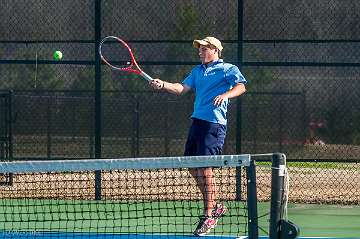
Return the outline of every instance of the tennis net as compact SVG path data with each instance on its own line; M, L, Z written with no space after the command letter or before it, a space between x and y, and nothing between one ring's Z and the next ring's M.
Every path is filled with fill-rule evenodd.
M252 155L240 155L174 157L148 158L63 160L49 161L26 161L0 162L0 174L10 173L14 175L11 185L0 186L0 238L68 238L185 238L191 236L198 219L203 213L203 196L189 170L193 168L214 168L216 187L218 192L217 201L227 207L227 213L219 219L217 226L210 233L213 237L230 238L246 235L253 238L257 237L258 224L255 165Z

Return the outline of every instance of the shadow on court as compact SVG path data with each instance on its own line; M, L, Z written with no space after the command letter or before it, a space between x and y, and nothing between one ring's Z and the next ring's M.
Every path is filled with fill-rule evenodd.
M347 205L349 206L336 205L303 204L302 204L290 204L288 208L288 217L300 227L300 237L320 237L353 238L360 238L360 206L356 205Z

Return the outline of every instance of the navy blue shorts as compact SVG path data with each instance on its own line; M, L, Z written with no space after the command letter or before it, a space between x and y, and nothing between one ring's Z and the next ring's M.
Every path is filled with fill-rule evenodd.
M211 155L218 155L222 153L222 151L226 134L226 126L221 124L208 122L200 119L193 118L193 122L190 128L185 148L184 156L188 156Z

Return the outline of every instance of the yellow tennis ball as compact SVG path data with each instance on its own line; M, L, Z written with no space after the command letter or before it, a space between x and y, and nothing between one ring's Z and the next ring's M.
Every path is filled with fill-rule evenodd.
M60 51L55 51L53 55L53 58L56 60L61 60L63 56L62 52Z

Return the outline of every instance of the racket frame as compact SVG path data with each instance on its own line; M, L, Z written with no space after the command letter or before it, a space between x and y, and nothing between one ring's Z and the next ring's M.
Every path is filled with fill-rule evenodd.
M151 77L142 70L136 61L136 60L132 52L132 50L126 42L120 38L115 36L105 36L107 37L103 38L99 45L99 54L103 62L110 67L115 70L117 70L130 73L134 73L140 75L145 79L148 81L150 81L154 79ZM123 45L129 52L131 60L130 65L127 67L118 67L111 64L102 54L102 47L104 43L110 39L114 40ZM134 67L136 68L134 70L133 66Z

